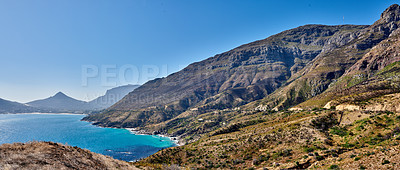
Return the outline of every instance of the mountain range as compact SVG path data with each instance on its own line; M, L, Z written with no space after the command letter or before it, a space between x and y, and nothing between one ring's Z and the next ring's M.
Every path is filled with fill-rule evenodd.
M185 119L216 110L230 109L251 104L254 109L263 110L284 110L326 93L332 89L341 89L345 82L352 81L359 83L366 79L353 80L349 74L355 74L354 70L357 66L364 67L362 62L368 63L364 57L380 46L384 46L386 41L394 41L399 22L397 8L392 6L382 13L381 18L371 25L342 25L336 26L314 25L307 25L285 31L262 40L257 41L243 45L229 51L190 65L180 71L163 78L159 78L146 83L100 114L91 115L85 119L102 126L125 127L142 127L152 129L157 125L159 130L165 129L171 121L178 119ZM379 66L368 65L376 71L391 63L396 62L396 57L383 62L378 62ZM317 103L308 102L309 105L301 105L308 108L323 107L328 101ZM369 75L362 75L364 79Z
M42 112L65 113L81 113L91 111L96 111L104 109L114 104L122 98L127 94L132 91L140 85L126 85L117 87L107 90L106 94L88 102L78 100L68 96L60 91L53 96L43 99L32 101L25 104L0 99L0 113L21 113Z
M115 104L100 113L92 114L82 119L100 126L134 128L144 133L170 135L179 138L183 146L165 149L136 164L141 166L170 164L177 164L187 167L204 169L215 168L229 169L233 168L242 169L247 167L281 169L301 169L310 168L321 169L350 168L365 169L365 167L382 168L399 168L394 162L398 162L399 158L391 153L399 149L398 144L400 109L400 56L400 5L394 4L385 10L377 21L371 25L340 25L336 26L316 25L307 25L288 30L261 40L249 43L190 65L180 71L163 78L159 78L148 82L131 92Z

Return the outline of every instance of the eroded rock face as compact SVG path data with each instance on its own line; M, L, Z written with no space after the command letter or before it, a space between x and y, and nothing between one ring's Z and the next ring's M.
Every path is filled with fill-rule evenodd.
M336 106L336 110L345 111L343 110L352 111L357 111L361 110L361 107L356 105L350 104L341 104Z
M347 110L348 111L362 111L383 112L387 111L394 112L400 112L400 93L394 93L396 94L392 94L384 95L380 97L373 98L368 100L368 103L354 103L352 104L348 103L344 103L336 105L335 108L336 110L343 111ZM331 102L328 102L325 108L330 108L330 106Z
M374 98L370 100L369 104L368 104L362 108L364 108L364 110L371 111L383 111L400 112L400 93L395 93L397 94L391 94L383 96L378 98Z
M385 40L380 43L372 48L363 58L358 61L351 67L346 71L345 75L362 74L366 75L368 77L392 63L400 60L400 39L399 32L400 34L400 29L397 29L391 33L388 39Z
M320 53L315 59L296 75L289 79L290 84L276 91L271 95L267 96L264 100L264 105L269 109L273 109L277 110L287 108L291 106L299 104L311 98L318 96L329 88L339 91L349 87L342 82L336 83L338 79L343 79L344 76L356 76L356 74L360 77L366 78L370 75L390 64L400 59L398 56L398 45L391 45L398 42L397 36L398 32L397 27L400 23L399 18L398 5L393 5L382 13L382 17L372 25L360 30L353 32L345 32L330 39L334 45L328 45L327 49L332 48L332 51ZM366 70L367 74L360 74L359 70ZM360 81L364 80L360 78ZM317 107L323 107L323 105ZM350 74L346 73L353 72Z
M400 6L398 4L394 4L392 5L384 11L381 15L381 20L385 21L383 22L388 22L399 21L400 19Z
M374 105L370 104L366 105L361 103L366 101L370 102L370 99L375 98L393 93L398 93L400 84L399 76L400 78L399 66L398 62L400 61L400 29L397 29L390 33L389 37L376 45L358 61L346 71L331 90L325 94L321 94L321 96L333 96L325 106L326 109L336 105L336 109L347 110L353 110L355 109L345 109L351 104L352 105L356 104L358 108L355 110L377 111L388 111L397 112L397 106L394 105L387 102L376 102ZM389 101L396 101L395 97L394 99L386 99Z

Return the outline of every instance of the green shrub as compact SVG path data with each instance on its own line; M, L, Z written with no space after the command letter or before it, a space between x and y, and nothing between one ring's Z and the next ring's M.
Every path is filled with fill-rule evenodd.
M367 152L367 154L365 155L370 156L375 154L375 152L374 152Z
M388 160L384 160L382 163L382 165L389 164L391 162Z
M338 124L338 121L336 117L336 113L330 113L330 114L322 116L320 116L316 118L311 121L311 125L317 129L323 130L323 131L327 130L331 127L332 127L337 124Z
M330 130L330 133L336 135L343 136L341 137L348 135L347 129L342 127L336 126L334 128L333 126Z
M362 125L361 125L357 127L356 126L356 130L360 131L366 128Z
M333 165L331 165L328 169L334 170L338 170L339 168L339 166L335 164Z
M316 159L319 161L323 160L324 158L324 157L319 155L315 157L317 158Z
M347 148L351 148L355 146L356 145L349 143L345 143L347 144L343 144L340 146Z
M313 152L314 150L314 148L308 148L308 147L304 149L304 152L309 153L309 152Z

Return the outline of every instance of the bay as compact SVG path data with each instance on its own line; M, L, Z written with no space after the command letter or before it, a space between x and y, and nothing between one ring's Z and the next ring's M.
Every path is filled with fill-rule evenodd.
M0 114L0 144L7 143L21 142L38 141L50 141L57 142L86 149L98 153L110 156L114 158L126 161L134 161L148 156L163 148L171 147L176 145L173 141L166 137L163 137L151 135L136 135L125 129L105 128L99 127L92 125L88 122L80 121L85 115L71 114Z

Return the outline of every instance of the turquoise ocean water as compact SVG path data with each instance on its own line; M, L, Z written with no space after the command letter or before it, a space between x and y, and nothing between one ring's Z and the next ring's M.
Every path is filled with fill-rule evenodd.
M89 122L80 121L85 115L65 114L0 114L0 144L7 143L37 141L52 141L87 149L97 153L108 155L120 160L131 161L146 157L154 153L163 148L171 147L176 145L169 138L150 135L136 135L125 129L103 128L91 125Z

